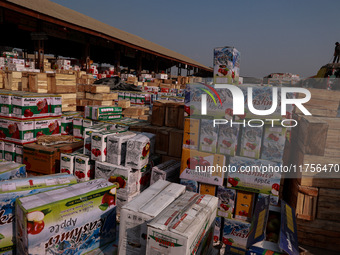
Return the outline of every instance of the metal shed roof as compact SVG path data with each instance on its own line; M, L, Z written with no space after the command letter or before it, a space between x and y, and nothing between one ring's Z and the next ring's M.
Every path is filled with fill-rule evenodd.
M134 48L153 53L162 57L169 58L174 60L210 71L211 69L190 58L154 43L140 37L121 30L104 23L80 13L50 1L46 0L8 0L4 2L11 3L35 12L35 17L39 19L46 19L46 17L51 17L58 20L63 21L73 26L72 29L82 28L82 31L110 39L114 40L119 43L125 44ZM32 13L26 12L26 14L32 15ZM16 11L20 11L18 8Z

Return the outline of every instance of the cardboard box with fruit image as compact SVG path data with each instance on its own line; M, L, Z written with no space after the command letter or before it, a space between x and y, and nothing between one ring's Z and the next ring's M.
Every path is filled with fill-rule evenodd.
M111 131L103 131L101 132L93 132L91 135L91 159L94 160L102 162L105 162L107 158L107 137L110 136L117 134L119 132Z
M283 254L296 255L300 254L299 249L297 235L297 228L294 209L287 204L281 200L281 207L270 207L270 209L267 221L266 228L265 237L262 241L252 244L249 249L250 253L256 255L261 255L265 253Z
M189 118L185 118L184 126L183 141L183 148L193 149L198 150L199 146L200 123L200 120L198 119Z
M127 149L125 162L125 166L130 167L134 169L140 169L144 167L148 162L150 153L150 140L147 136L140 134L139 134L127 140Z
M126 197L134 194L135 193L140 191L140 184L141 172L123 166L115 165L105 162L101 162L95 161L95 178L102 178L106 179L110 182L117 184L117 197Z
M117 165L125 165L125 161L127 145L127 141L131 138L137 135L136 134L136 133L131 132L127 132L119 133L108 137L107 140L107 150L111 153L108 153L107 158L107 162Z
M259 255L264 254L267 252L271 254L280 254L299 255L298 249L297 232L295 214L294 210L281 199L281 206L279 207L269 205L269 195L263 196L257 198L251 223L238 220L226 219L225 222L223 232L223 242L226 246L225 254L254 254Z
M85 118L88 118L94 120L109 120L120 119L121 117L122 109L121 107L109 106L86 106L85 109Z
M283 158L284 149L285 145L286 137L286 128L280 127L274 127L266 126L265 128L262 147L261 158L262 159L281 162Z
M4 159L7 161L15 161L15 144L10 142L4 142Z
M261 127L253 127L247 126L242 129L241 141L240 148L240 156L258 159L260 158L260 154L262 139L263 128Z
M65 173L73 175L74 173L74 168L75 162L74 162L76 154L78 153L61 153L60 156L60 173Z
M292 115L293 108L293 104L286 104L286 113L283 117L281 114L281 88L277 87L272 87L268 86L266 87L259 85L253 85L245 84L239 86L243 93L245 101L245 115L241 116L235 116L236 120L247 118L245 119L276 119L280 120L286 118L291 119ZM268 110L275 107L274 112L268 115L263 115L255 114L249 109L249 105L247 101L249 97L248 92L251 87L252 99L252 103L253 107L257 110L263 111ZM290 99L295 98L294 93L285 93L285 98ZM277 104L273 105L273 94L277 94ZM277 92L274 91L277 90Z
M60 135L61 129L61 118L48 118L46 119L36 119L35 122L35 136L38 137L44 135Z
M146 254L147 236L147 223L158 215L176 199L185 192L185 186L179 184L167 182L167 181L160 180L152 185L137 197L122 207L120 219L119 234L120 232L119 241L119 255L134 254Z
M280 187L281 178L282 176L280 172L276 171L267 172L262 170L266 168L278 168L282 165L278 162L275 162L263 160L258 160L235 156L230 158L230 168L237 170L228 172L227 187L246 191L271 195L272 198L276 197L277 199L271 199L271 204L276 205L278 200Z
M74 174L79 182L82 182L90 180L94 178L94 163L91 159L90 161L90 157L82 154L76 154L74 160Z
M23 164L17 163L12 161L0 160L0 181L8 180L10 179L14 179L25 178L26 176L26 166Z
M14 221L15 223L15 202L17 198L34 194L45 191L62 187L68 185L76 183L76 179L72 175L62 174L57 174L51 175L44 176L10 180L1 182L0 185L0 200L1 204L0 213L2 216L2 224L0 224L0 233L2 238L0 244L0 250L4 252L4 254L12 254L15 250L15 235L16 231Z
M220 217L216 217L215 219L214 234L213 238L214 244L215 244L219 243L220 239L221 230L222 226L222 218Z
M265 235L265 230L266 222L268 214L269 206L269 197L264 197L256 201L255 208L253 214L252 221L250 222L240 220L232 219L224 219L223 234L222 242L226 245L226 254L246 254L246 251L252 243L255 243L263 239Z
M247 192L239 190L236 192L236 196L235 215L235 219L238 219L248 221L251 219L253 211L255 197L255 193Z
M216 125L214 128L213 124L213 120L206 119L202 119L200 125L200 143L199 150L202 151L206 152L215 153L216 152L216 148L218 137L218 127L220 126Z
M72 121L73 127L73 135L77 138L83 138L83 117L81 116L75 116Z
M223 186L218 186L217 189L217 196L219 200L219 204L218 208L217 215L226 218L232 218L234 213L235 204L236 196L236 190L227 188Z
M62 97L59 95L50 95L50 115L53 116L61 116L62 114Z
M198 83L186 84L185 97L185 116L190 116L196 118L204 118L207 116L217 119L227 119L229 120L233 118L233 99L232 95L228 89L222 89L214 88L214 86L208 86ZM206 115L201 115L202 101L202 94L207 95L207 111ZM209 92L213 97L208 96ZM217 97L218 94L219 100Z
M16 144L15 147L15 162L21 164L23 164L23 145L20 145Z
M50 112L49 97L46 95L42 95L30 93L31 94L28 94L16 95L12 97L13 112L12 116L16 118L22 119L37 118L48 117L50 116Z
M11 93L1 92L0 97L0 114L1 116L10 117L12 116L12 111L13 107L12 102L12 97L13 95Z
M172 255L179 254L205 254L213 243L213 228L214 230L218 200L216 197L208 195L202 195L187 191L166 208L156 217L147 224L148 238L146 254L153 254L155 253Z
M2 118L0 124L1 124L0 137L5 140L10 141L21 143L27 143L35 141L36 134L35 129L35 124L34 120L27 120L23 121L12 119L6 119Z
M239 126L235 126L231 127L227 125L219 125L219 130L217 142L217 153L225 155L235 156L237 151L237 147L240 128Z
M18 199L16 205L16 220L17 232L16 236L17 244L17 252L20 254L35 254L60 253L65 254L70 253L78 255L86 253L94 249L116 240L116 189L115 185L103 179L97 179L91 181L72 185L68 187L41 193Z
M100 132L105 131L107 130L109 125L107 124L99 124L89 127L85 128L84 131L84 145L83 154L90 156L91 156L91 136L93 132Z
M184 179L181 178L180 180L180 184L186 186L186 190L189 191L197 193L199 193L199 183L196 181Z
M187 179L209 184L218 185L223 185L224 175L224 171L222 171L223 166L225 166L225 155L207 153L183 148L182 152L181 165L181 169L180 178Z
M159 180L165 180L178 183L179 181L179 176L181 164L179 161L175 160L169 160L167 161L153 167L152 166L152 170L150 184L151 185Z
M78 116L81 114L78 112L64 112L61 117L61 134L64 135L73 135L73 118Z
M239 81L240 58L240 52L234 47L227 46L225 47L218 47L214 48L214 83L233 84L238 85Z

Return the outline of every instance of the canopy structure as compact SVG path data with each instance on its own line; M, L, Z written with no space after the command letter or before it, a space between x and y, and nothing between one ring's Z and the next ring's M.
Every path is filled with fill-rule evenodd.
M84 60L87 58L99 63L107 63L112 64L119 68L119 66L126 66L135 69L139 73L143 69L156 72L167 71L173 66L177 66L180 74L181 69L187 69L189 74L191 70L195 72L207 72L211 74L212 69L203 65L192 59L135 35L126 32L106 24L68 8L47 0L0 0L0 27L3 34L0 40L0 45L3 45L26 49L31 53L38 50L43 53L71 57Z

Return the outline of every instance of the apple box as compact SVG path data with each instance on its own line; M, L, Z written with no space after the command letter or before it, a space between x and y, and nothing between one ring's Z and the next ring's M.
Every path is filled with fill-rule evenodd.
M139 134L127 140L127 150L126 155L125 166L130 167L134 169L140 169L144 167L148 162L150 151L150 140L147 136L140 134Z
M219 130L217 142L217 153L226 155L235 156L237 151L238 137L240 128L239 126L235 126L231 127L227 125L219 125Z
M13 116L17 118L24 119L47 117L51 116L50 115L50 107L48 98L42 95L37 95L39 96L32 94L23 95L25 94L21 95L17 95L12 97L13 112Z
M139 182L141 174L140 171L134 171L130 168L124 167L125 166L114 165L106 162L102 162L96 161L95 164L95 178L103 178L108 180L109 182L116 183L117 187L117 194L118 198L131 195L139 191L140 189L140 184Z
M67 187L48 191L17 199L16 208L16 222L17 232L16 237L18 254L45 254L50 253L54 254L59 253L66 254L70 253L80 255L116 240L116 190L115 185L103 179L97 179L91 181L72 185Z
M232 218L234 213L236 197L236 190L224 187L225 186L218 186L217 189L217 196L219 200L219 204L218 208L217 215L226 218Z
M94 178L94 162L90 160L90 157L86 155L80 154L76 154L74 160L74 174L77 178L79 182L82 182L87 181Z
M91 156L91 134L94 132L101 132L107 130L106 125L102 124L97 124L99 125L90 126L92 127L85 128L83 137L84 139L84 143L83 154L88 155L86 156Z
M285 145L286 137L286 128L280 127L274 127L266 126L265 128L262 147L261 158L262 159L281 162L283 158L284 149Z
M117 134L110 136L108 136L107 141L107 151L109 152L107 155L107 162L118 165L125 165L125 161L127 146L127 141L131 138L137 135L135 134L137 133L129 132L124 132L122 133Z
M25 178L26 176L26 166L22 164L17 163L12 161L0 160L0 181L8 180L12 179Z
M294 209L289 206L288 204L281 200L281 207L270 207L270 209L274 211L269 211L269 214L266 226L266 236L264 240L260 242L255 243L249 247L249 251L251 255L261 255L265 252L271 251L275 253L294 255L300 254L299 251L297 235L297 228Z
M200 130L200 143L199 150L205 152L216 153L216 148L218 137L218 129L219 125L213 126L213 120L206 119L202 119L201 121Z
M199 183L196 181L184 179L180 179L180 184L185 186L187 191L196 192L194 193L199 193Z
M261 255L266 253L277 254L283 254L296 255L300 254L299 252L297 236L297 229L294 209L292 208L281 199L281 207L269 206L269 196L265 196L258 199L255 208L253 219L250 225L245 226L246 222L233 220L225 220L223 232L223 242L226 246L225 254L240 254Z
M161 180L151 186L130 202L123 206L121 210L120 220L119 252L120 255L133 254L146 254L147 236L147 222L153 219L172 203L177 198L185 192L185 186Z
M218 185L223 185L224 175L223 166L225 166L225 155L214 154L188 149L183 148L182 152L181 163L181 169L180 178L192 180L209 184Z
M107 158L107 137L113 135L117 133L118 132L110 131L104 131L100 132L93 132L91 135L91 159L103 162L105 162Z
M262 139L263 127L251 127L247 126L242 129L241 143L240 146L240 156L258 159L260 158L260 154Z
M245 252L252 244L257 242L263 240L265 234L265 230L269 207L269 196L263 197L257 200L252 218L252 222L243 221L234 219L224 219L223 234L222 242L226 245L226 254L246 254Z
M159 180L165 180L178 183L181 163L179 161L175 160L170 160L156 166L152 167L152 170L150 184L151 185Z
M213 229L215 225L215 220L218 202L216 197L208 195L202 195L191 192L186 192L182 195L166 208L156 217L147 224L147 245L146 254L165 254L169 255L182 254L208 254L209 247L212 247L213 239Z
M1 205L0 212L1 217L0 222L0 231L3 237L0 243L0 250L6 254L12 254L15 249L15 226L14 222L15 216L15 202L17 198L25 196L30 195L49 190L58 188L76 183L76 179L72 175L64 174L54 174L56 175L51 175L27 178L19 179L14 179L0 182L0 201Z
M280 188L281 174L279 171L261 171L267 168L275 168L280 169L281 164L277 162L268 161L264 160L258 160L241 157L235 156L237 157L230 157L230 170L228 174L227 187L247 191L264 194L271 195L271 204L276 205L278 202L279 192ZM250 170L246 167L252 167Z
M13 95L7 93L1 92L0 97L0 112L2 116L11 117L12 115L12 107L13 109L12 102L12 97Z

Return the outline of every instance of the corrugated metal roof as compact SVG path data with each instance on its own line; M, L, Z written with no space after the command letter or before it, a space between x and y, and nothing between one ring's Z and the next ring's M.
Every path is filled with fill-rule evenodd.
M134 45L169 57L210 70L211 68L207 67L192 59L154 43L140 37L121 30L104 23L80 13L65 7L53 2L46 0L6 0L9 2L31 10L51 17L57 19L88 29L98 32L117 39Z

